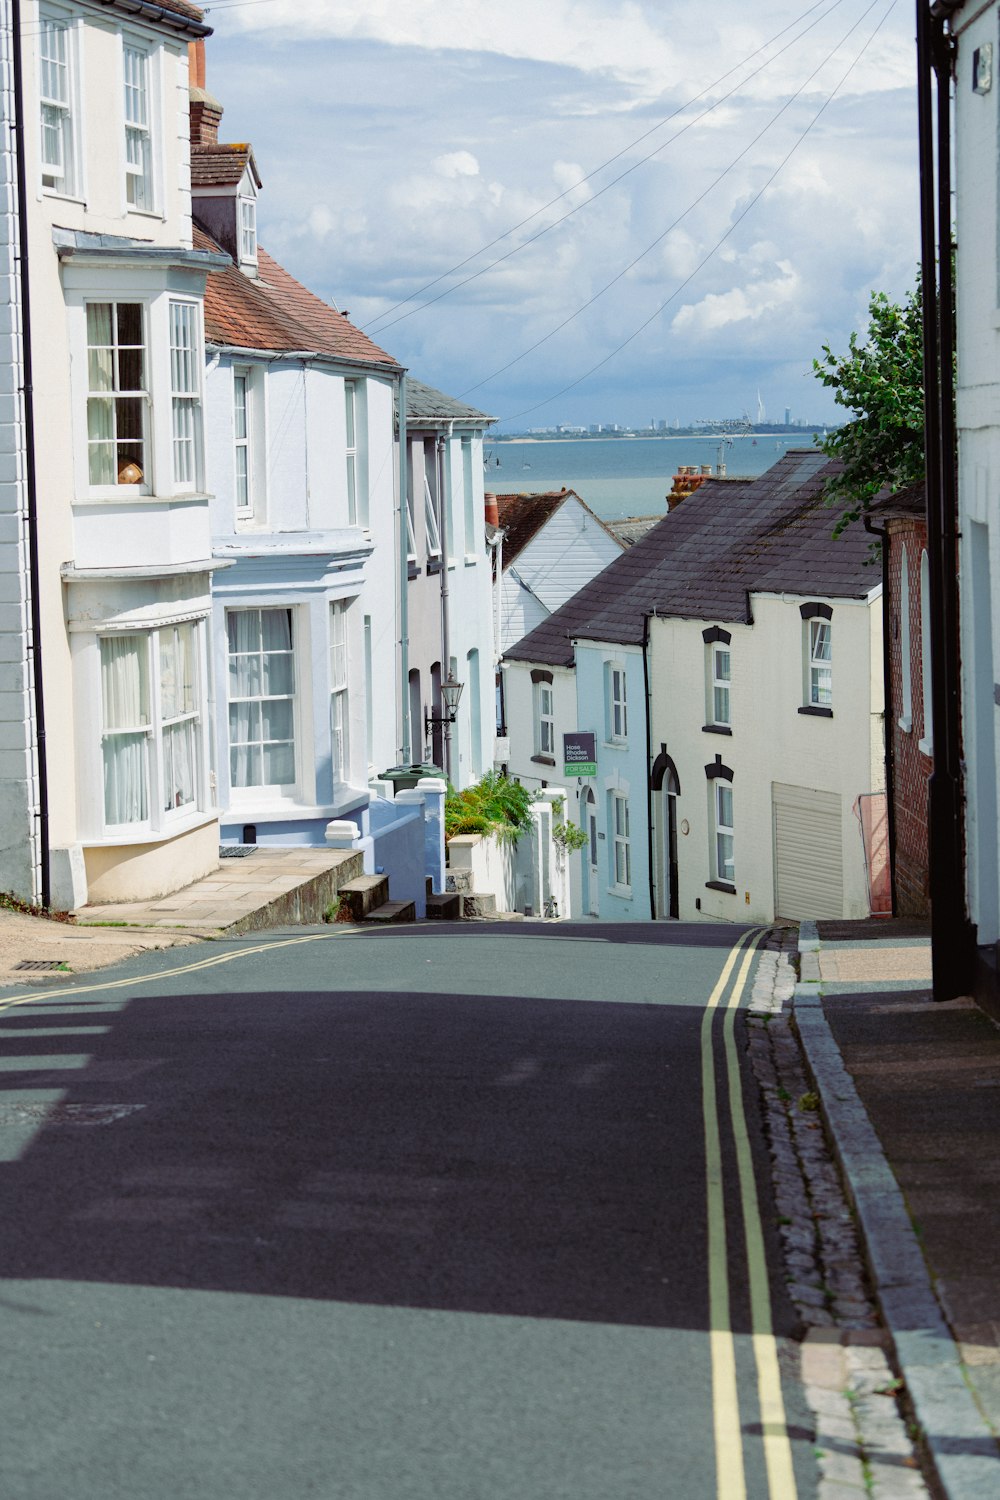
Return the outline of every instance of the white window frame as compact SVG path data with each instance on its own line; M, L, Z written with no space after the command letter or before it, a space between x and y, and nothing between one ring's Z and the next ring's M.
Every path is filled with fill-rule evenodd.
M732 783L723 778L717 777L711 781L712 817L712 837L711 860L712 877L715 881L735 887L735 864L734 801Z
M80 109L78 27L67 14L46 7L39 12L38 75L39 109L39 152L41 191L48 195L82 199L82 158L81 143L82 113ZM58 139L61 161L46 159L46 113ZM53 68L62 70L62 86L58 89L46 89L46 74L54 82L59 75L51 72ZM61 37L61 47L57 45L46 55L46 46Z
M140 626L98 634L101 762L103 785L100 824L104 838L132 838L147 831L150 835L170 831L203 815L207 806L205 763L207 708L205 653L205 623L203 617L191 617L145 629ZM104 654L113 642L140 640L140 685L146 699L135 722L110 725ZM112 741L126 736L140 742L145 816L114 822L108 816L108 750ZM176 647L181 631L190 631L190 704L168 715L164 711L163 645L168 637ZM169 746L172 731L190 725L191 798L178 805L175 792L166 806L166 796L171 759Z
M909 571L908 556L905 540L900 539L901 551L899 593L900 645L900 670L902 710L897 722L900 729L905 733L912 733L912 655Z
M345 430L345 467L346 473L348 525L355 526L360 524L358 456L357 442L358 392L358 381L345 379L344 384Z
M441 559L441 548L440 535L434 499L426 472L423 479L425 510L425 522L428 558L432 560Z
M731 727L731 648L728 642L711 642L710 647L710 708L709 724L726 727ZM725 657L725 670L720 672L720 657Z
M141 297L126 295L88 298L84 306L86 363L85 422L87 449L84 467L89 493L152 493L154 488L155 466L155 447L151 408L152 396L153 361L151 357L149 302ZM92 450L109 444L113 450L113 472L119 476L130 461L118 450L137 444L141 450L140 479L128 482L94 480L91 464ZM120 308L138 307L141 321L141 344L122 343L120 337ZM139 439L120 438L121 402L136 402L140 408L142 434ZM111 308L111 344L91 343L90 308ZM142 357L141 383L135 386L121 384L121 358L124 351L140 349ZM99 403L110 408L109 437L93 438L90 410ZM100 350L111 351L111 386L104 386L93 380L93 372L101 363L92 357Z
M256 199L248 194L241 194L238 198L238 221L239 255L240 263L256 267L258 262L256 219Z
M156 130L158 94L153 64L153 52L150 46L137 37L127 35L122 37L122 84L124 143L123 165L124 169L123 193L126 212L157 214L158 210L156 172L157 134Z
M807 674L807 702L809 706L832 710L833 702L832 683L832 621L822 616L814 616L805 621L806 630Z
M615 892L631 894L631 844L628 794L620 790L612 790L609 795L609 845L611 888Z
M627 678L625 664L617 662L606 662L607 741L611 744L626 744L628 737Z
M298 611L291 605L276 604L257 606L226 608L227 684L227 700L230 796L234 804L267 800L296 800L303 773L304 747L300 721L299 690L300 673L298 669L300 653ZM259 716L260 732L234 742L231 708L237 703L260 704L274 701L288 702L291 730L290 738L282 737L267 738L264 733L264 711L262 705ZM264 748L269 745L291 745L293 780L282 782L263 780ZM234 657L260 656L260 692L232 695ZM258 645L252 650L241 652L230 649L229 621L236 615L255 615L259 617L255 635ZM266 693L264 656L289 656L291 663L291 686L289 691ZM234 751L237 745L259 751L262 776L259 781L236 781ZM265 648L263 616L270 613L288 615L290 646Z
M170 346L172 454L171 470L174 493L196 492L201 488L203 419L201 386L203 363L199 303L171 297L167 306Z
M554 700L553 683L545 681L539 681L533 684L534 708L534 727L535 755L555 758Z
M466 560L470 562L478 556L478 542L476 533L473 452L473 440L471 435L462 435L461 440L461 454L462 462L465 540L464 549Z
M923 549L921 555L920 576L921 644L923 734L917 746L924 755L933 756L934 751L933 730L933 688L929 561L927 549Z
M349 781L350 758L349 713L349 665L348 620L349 600L334 600L330 607L330 701L331 759L334 785L344 784Z

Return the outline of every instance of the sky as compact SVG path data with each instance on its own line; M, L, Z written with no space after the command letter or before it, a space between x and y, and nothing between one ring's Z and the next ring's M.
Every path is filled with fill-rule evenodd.
M343 310L415 377L490 414L508 432L565 424L679 422L757 416L759 400L768 420L834 421L838 408L810 371L824 344L844 353L851 330L864 328L870 294L881 289L899 300L913 284L919 252L913 5L907 0L717 0L697 6L677 0L506 0L502 7L451 0L220 0L208 10L207 87L224 107L220 140L251 140L263 183L258 208L259 241L299 279Z

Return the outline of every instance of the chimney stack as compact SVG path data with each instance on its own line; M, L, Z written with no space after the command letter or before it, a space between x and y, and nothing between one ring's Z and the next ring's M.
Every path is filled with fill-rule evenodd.
M189 91L190 137L192 146L218 146L218 134L223 111L222 105L208 93L205 85L206 71L204 38L189 44Z

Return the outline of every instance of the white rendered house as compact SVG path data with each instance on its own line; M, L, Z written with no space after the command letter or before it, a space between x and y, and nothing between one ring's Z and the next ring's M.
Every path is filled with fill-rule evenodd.
M408 455L408 724L411 761L439 766L457 788L465 787L493 767L495 732L494 683L495 667L492 547L487 541L484 507L483 435L492 418L418 381L406 379L406 422ZM440 686L449 674L464 685L455 725L446 724Z
M191 96L197 242L230 251L230 263L210 276L206 294L207 450L217 489L212 502L213 599L218 795L223 843L323 845L327 822L348 819L365 831L370 780L399 759L398 513L393 400L402 369L337 311L297 282L257 243L256 206L260 180L250 146L219 145L220 106L205 91L203 77Z
M187 0L140 8L111 1L98 10L75 3L22 7L24 196L5 196L2 230L9 278L2 337L8 394L24 387L26 352L32 359L33 410L16 393L3 396L3 595L0 769L0 887L61 907L78 907L87 900L143 898L178 888L213 869L218 859L218 820L211 764L209 644L211 549L203 424L203 298L206 275L222 258L193 246L187 109L189 45L209 31ZM19 233L18 206L27 238L31 302L30 348L17 311L22 288L9 253ZM5 117L13 120L16 105L9 89L10 13L3 24ZM34 419L34 453L28 454L27 416ZM11 152L5 181L17 179Z

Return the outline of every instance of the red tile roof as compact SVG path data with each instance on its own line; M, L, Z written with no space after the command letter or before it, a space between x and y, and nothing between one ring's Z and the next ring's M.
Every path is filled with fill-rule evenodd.
M393 357L381 349L341 314L303 286L262 249L258 250L258 279L248 278L234 266L208 275L205 298L206 337L209 343L278 352L307 351L355 364L377 365L400 369ZM194 247L218 251L219 247L204 230L195 226Z
M258 187L262 186L251 147L248 143L201 145L191 144L191 179L193 187L238 185L248 164Z

